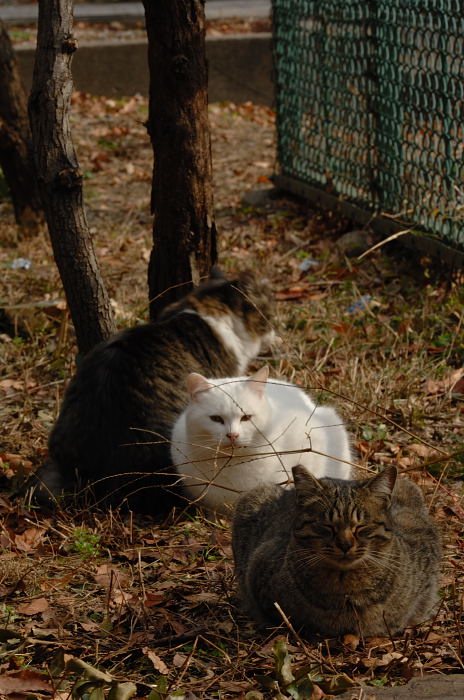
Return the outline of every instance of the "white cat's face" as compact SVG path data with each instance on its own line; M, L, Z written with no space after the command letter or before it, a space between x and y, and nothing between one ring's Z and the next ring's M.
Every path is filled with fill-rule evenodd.
M228 453L238 451L244 448L265 444L266 440L260 431L266 423L269 413L269 406L265 391L268 368L264 367L249 378L234 378L218 380L207 380L199 374L189 374L188 383L191 394L191 401L188 407L186 417L190 439L197 441L205 446L226 451Z

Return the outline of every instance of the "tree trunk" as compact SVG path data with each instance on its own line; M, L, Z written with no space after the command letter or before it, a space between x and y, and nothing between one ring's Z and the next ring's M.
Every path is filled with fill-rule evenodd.
M71 57L77 46L72 34L72 0L42 0L39 4L38 38L29 108L36 168L56 263L59 270L76 333L79 352L84 354L99 342L107 338L115 329L108 294L101 278L83 206L82 177L72 141L68 113L72 87L72 78L70 70Z
M208 275L212 264L216 262L216 231L213 214L211 147L207 107L207 69L205 51L205 29L204 0L144 0L146 23L149 44L148 55L150 74L150 97L148 127L154 152L154 167L152 193L153 231L154 246L151 254L148 272L150 315L153 320L166 304L182 296L203 277Z
M19 228L20 236L31 237L37 234L45 225L45 219L34 169L31 148L31 137L27 109L27 100L20 76L17 62L8 33L2 21L0 19L0 164L10 191L16 220Z

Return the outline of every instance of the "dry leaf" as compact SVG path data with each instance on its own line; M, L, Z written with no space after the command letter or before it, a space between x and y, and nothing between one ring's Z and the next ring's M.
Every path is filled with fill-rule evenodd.
M407 662L407 658L401 652L391 651L393 652L388 652L382 655L382 665L387 665L394 661L398 661L401 663Z
M313 683L313 687L312 691L311 700L320 700L324 698L328 697L324 692L318 685Z
M145 595L144 604L145 607L153 607L165 601L166 596L164 591L152 592L146 591Z
M176 653L173 658L173 665L178 668L179 667L183 666L186 661L188 657L185 655L180 653Z
M430 632L429 632L426 638L427 643L428 642L436 642L440 641L441 642L450 640L448 636L444 634L439 634L432 631Z
M43 691L52 695L54 690L52 685L45 679L44 675L34 671L26 670L22 670L11 674L6 673L0 675L0 695L16 694L23 695L27 693Z
M0 381L0 388L4 389L6 391L13 389L15 391L20 391L24 389L24 382L11 379L4 379Z
M349 647L353 651L358 647L360 639L359 636L358 636L351 634L346 634L343 638L343 644L344 644Z
M365 641L365 648L368 649L391 647L392 645L390 638L386 637L372 637Z
M27 529L21 534L14 535L14 544L17 549L22 552L28 553L36 549L41 544L45 531L43 528L32 527Z
M1 452L0 457L3 462L7 462L11 467L19 467L23 461L22 457L18 454L5 452Z
M381 660L376 658L366 657L365 657L360 660L361 665L365 667L365 668L374 669L378 666L382 664Z
M221 596L215 593L209 592L200 592L200 593L185 595L184 598L190 602L199 603L204 602L213 603L217 603L221 601Z
M125 592L120 589L112 590L111 600L111 604L118 606L122 605L126 605L133 600L133 596ZM138 598L135 599L138 601Z
M90 632L99 631L100 629L100 625L95 622L91 621L87 622L81 622L79 623L82 628L85 631Z
M105 587L113 586L119 588L129 582L129 576L115 566L107 564L98 565L96 572L92 575L98 585Z
M464 391L464 368L460 368L450 372L439 380L427 379L424 387L426 395L444 394L449 391L453 394ZM459 390L455 390L457 386Z
M44 598L36 598L29 602L19 605L17 609L20 614L29 615L34 615L43 612L47 610L49 606L48 601Z
M41 580L40 585L40 589L43 591L49 590L53 590L65 588L70 581L74 578L75 572L72 572L58 578L50 578Z
M275 294L275 298L282 301L289 300L294 300L302 298L314 300L319 300L327 296L327 292L321 291L310 291L308 285L304 284L293 285L283 290L277 291Z
M295 291L287 290L287 291L283 290L275 293L275 299L279 301L294 300L300 299L305 296L305 291L299 290L293 290Z
M231 680L227 681L220 681L220 686L222 690L228 691L231 693L239 693L250 689L250 681L238 681Z
M137 100L133 97L131 97L121 108L119 111L120 114L126 114L132 112L136 109L137 109Z
M412 466L416 462L410 457L402 457L398 459L397 460L397 465L402 468L408 468Z
M151 661L155 669L161 673L161 674L166 675L170 672L164 661L154 652L146 647L141 650Z
M412 444L407 447L408 454L411 453L419 457L424 459L432 457L440 456L440 453L436 450L423 444Z

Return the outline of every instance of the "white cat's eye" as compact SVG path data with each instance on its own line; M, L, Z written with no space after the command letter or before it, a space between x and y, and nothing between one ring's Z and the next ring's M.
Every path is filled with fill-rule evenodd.
M212 415L210 416L209 416L212 421L215 422L219 423L224 424L224 422L223 418L219 415Z
M251 420L252 416L251 414L244 414L241 418L240 420L243 422Z

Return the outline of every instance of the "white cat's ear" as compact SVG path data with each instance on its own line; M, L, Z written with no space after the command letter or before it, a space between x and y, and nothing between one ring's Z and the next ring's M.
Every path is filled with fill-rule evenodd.
M394 465L389 465L380 473L368 481L367 487L372 494L383 498L391 496L397 477L397 469Z
M257 394L261 397L264 395L266 388L266 384L269 374L269 366L264 366L252 375L247 380L250 384L250 388Z
M187 387L192 399L193 399L200 393L210 389L212 385L208 381L205 377L197 373L190 373L187 377L186 383Z
M297 502L301 504L307 501L311 496L314 500L314 494L321 490L321 485L316 477L313 476L306 468L301 465L297 465L292 468L293 477L297 500Z

